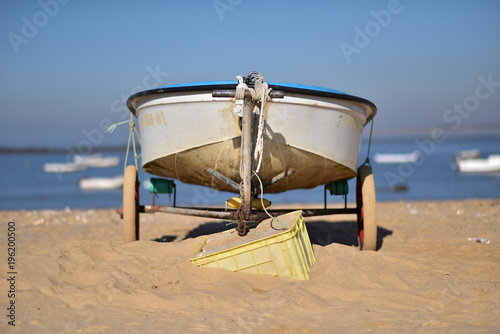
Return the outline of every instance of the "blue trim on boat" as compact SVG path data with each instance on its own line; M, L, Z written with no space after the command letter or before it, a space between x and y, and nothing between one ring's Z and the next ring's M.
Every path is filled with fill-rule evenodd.
M306 90L317 91L322 92L339 94L350 95L350 94L338 90L316 86L297 84L284 83L276 82L267 82L271 86L279 86L285 88L290 88ZM159 89L164 89L169 90L174 88L203 87L207 86L230 85L237 85L237 81L206 81L204 82L194 82L170 85L156 88Z
M207 86L222 85L237 85L237 81L206 81L204 82L195 82L176 84L171 85L155 88L158 89L166 89L177 88L184 87L182 88L195 87Z
M135 114L135 108L132 104L132 102L138 99L168 93L188 92L199 91L204 91L232 89L236 89L237 81L206 81L204 82L196 82L177 84L165 86L149 90L139 92L129 97L127 101L128 108ZM376 106L370 101L338 90L314 86L296 84L272 82L268 82L270 88L277 90L281 90L286 93L325 97L346 100L366 104L375 110L376 110Z
M316 86L307 85L295 84L285 83L273 82L269 82L269 85L273 86L277 86L290 88L294 88L298 89L315 91L322 92L340 94L347 95L351 95L349 94L338 90L327 88Z

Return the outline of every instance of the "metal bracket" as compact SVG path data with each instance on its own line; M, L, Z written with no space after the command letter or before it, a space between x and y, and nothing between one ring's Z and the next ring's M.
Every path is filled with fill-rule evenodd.
M241 192L241 188L240 184L239 184L222 174L218 172L211 168L205 168L205 171L209 173L211 175L215 177L221 181L232 187L240 192Z
M224 90L213 90L212 93L212 97L230 97L234 98L236 94L236 90L226 89ZM284 98L284 91L278 90L272 90L268 95L272 98ZM246 92L245 97L250 97L251 99L251 94Z
M327 191L330 191L331 193L331 188L328 187L331 187L331 183L327 183L329 184L325 184L324 189L324 208L326 211L327 207ZM344 209L347 209L347 193L342 194L342 195L344 198Z
M282 180L288 176L294 173L296 171L292 168L290 168L285 171L277 175L267 182L263 184L263 187L264 189L276 183L277 182Z

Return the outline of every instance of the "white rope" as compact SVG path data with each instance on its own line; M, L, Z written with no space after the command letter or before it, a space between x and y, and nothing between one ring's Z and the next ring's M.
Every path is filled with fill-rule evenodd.
M135 125L132 114L130 114L130 120L116 123L110 125L107 129L110 134L120 125L128 123L129 125L129 136L127 146L125 159L124 164L124 170L127 165L130 148L130 144L132 143L132 145L134 156L134 162L137 170L139 170L138 163L137 162L141 155L138 155L137 152L135 139L137 138L138 142L142 146L139 133Z
M248 86L245 84L243 80L244 80L242 76L237 76L238 84L236 88L235 97L235 105L233 111L235 115L242 118L243 117L243 113L245 94L246 91L249 90ZM243 166L240 162L240 175L243 175Z
M245 93L250 93L253 101L257 102L254 108L253 113L259 116L254 154L254 160L257 162L255 172L259 172L262 164L264 145L265 115L265 108L266 102L270 97L270 93L272 89L269 88L267 83L265 83L262 75L257 74L255 80L254 88L249 88L244 82L244 78L241 76L237 76L238 84L236 88L235 99L234 114L240 117L243 117L243 112Z
M264 197L263 185L261 180L257 173L254 170L253 173L257 178L259 182L260 186L261 195L260 200L261 198L261 203L262 207L265 212L270 218L274 218L266 209L264 202Z
M239 117L243 117L244 96L246 91L249 89L247 85L243 82L243 77L241 76L237 76L238 82L238 84L236 88L235 99L235 105L233 111L235 115Z
M269 99L271 90L268 86L268 84L263 82L263 77L259 75L257 78L255 85L256 95L260 97L260 106L257 111L257 113L259 116L258 130L256 140L256 144L254 154L254 158L257 162L256 168L255 170L257 174L260 170L261 164L262 164L264 144L264 138L265 116L265 107L267 99Z
M281 225L280 229L285 229L285 224L277 217L272 216L266 209L263 196L264 196L263 185L261 180L257 173L254 171L253 173L257 178L259 182L260 186L261 194L260 200L261 198L261 203L262 207L265 212L271 219L271 223L272 225L272 221L275 220Z

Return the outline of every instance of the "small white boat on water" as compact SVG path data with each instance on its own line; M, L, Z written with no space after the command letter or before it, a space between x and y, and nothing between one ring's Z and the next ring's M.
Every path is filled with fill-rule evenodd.
M480 150L476 149L471 149L473 150L468 150L460 151L455 154L455 161L467 159L476 159L481 158L481 154Z
M122 175L118 176L112 177L92 177L84 178L80 179L79 184L80 188L84 190L99 190L114 189L121 188L123 185L124 179Z
M464 150L456 152L452 164L451 163L452 170L457 170L459 161L461 161L471 159L482 159L482 156L480 150L476 149L471 149L473 150Z
M490 155L485 159L479 158L459 159L455 160L459 170L463 173L491 173L500 172L500 154L493 154L495 155Z
M82 171L90 167L97 167L101 168L106 167L112 167L117 166L120 160L119 157L113 156L109 156L105 157L100 154L95 154L91 155L75 155L72 162L60 163L56 162L50 163L45 163L43 167L44 171L48 173L65 173Z
M415 152L398 154L388 153L383 153L385 154L379 153L375 154L373 158L375 162L383 164L394 163L411 163L417 161L420 157L420 153L417 151L413 151Z
M43 170L48 173L62 173L77 172L85 170L87 167L84 165L82 165L74 163L57 163L53 162L55 163L45 163L43 166Z
M85 155L76 155L72 158L74 163L88 167L97 167L101 168L106 167L112 167L117 166L120 160L118 156L104 156L98 153L99 154Z

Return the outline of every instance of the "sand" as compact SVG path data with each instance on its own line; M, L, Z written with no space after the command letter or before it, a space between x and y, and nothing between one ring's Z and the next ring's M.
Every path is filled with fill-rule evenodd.
M472 200L451 202L398 202L377 204L381 248L376 252L360 252L357 247L354 216L330 216L306 220L317 262L311 268L311 279L307 281L260 275L235 273L222 269L199 268L188 262L207 235L227 229L225 222L164 214L142 214L141 241L126 244L122 242L121 220L114 210L0 211L1 235L0 307L3 311L0 323L0 332L33 333L363 333L500 333L500 290L500 200ZM9 221L15 222L16 244L14 286L10 285L6 243ZM9 303L15 301L15 327L8 325ZM490 239L489 244L472 241L468 237ZM7 298L8 291L13 288L16 298Z

